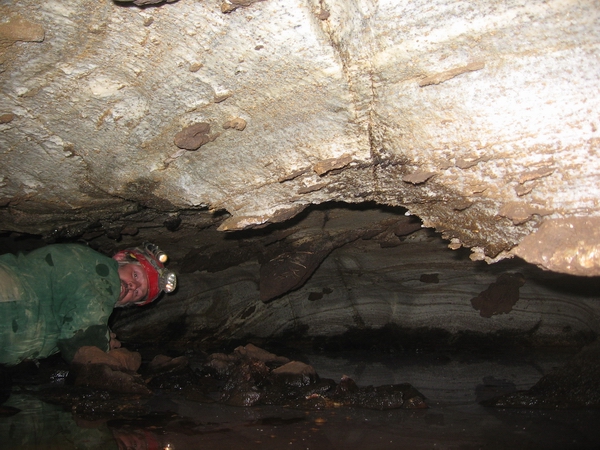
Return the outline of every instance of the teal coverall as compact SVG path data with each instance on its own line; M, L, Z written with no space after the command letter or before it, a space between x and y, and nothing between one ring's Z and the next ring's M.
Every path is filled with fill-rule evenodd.
M117 261L79 244L55 244L38 249L26 254L0 254L0 364L14 365L26 359L39 359L60 352L64 359L70 362L78 348L85 345L94 345L108 352L110 341L110 334L107 323L109 317L120 294L121 285Z

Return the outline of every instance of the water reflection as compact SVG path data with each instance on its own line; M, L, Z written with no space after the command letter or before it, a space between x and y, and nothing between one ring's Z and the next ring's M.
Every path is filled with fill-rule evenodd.
M0 434L2 441L0 448L22 449L33 448L88 449L118 449L114 438L105 421L89 422L74 417L69 411L65 411L60 407L46 403L35 397L29 395L15 394L3 405L17 408L21 411L11 416L0 418Z
M18 408L22 411L9 417L0 417L0 448L23 449L33 448L88 449L241 449L380 450L404 448L417 449L445 448L450 449L503 448L558 449L594 449L600 444L600 410L559 411L507 410L484 408L476 402L492 392L524 387L523 379L533 384L545 371L563 362L544 355L523 354L521 358L513 354L509 361L456 358L435 362L430 359L402 360L397 357L370 362L366 355L356 355L358 359L311 356L309 361L321 375L339 379L343 373L352 376L362 385L409 381L428 396L428 410L397 410L381 411L356 408L335 408L318 411L305 411L282 407L236 407L191 401L181 396L157 393L148 402L149 415L113 417L93 421L85 420L62 408L44 402L31 395L15 392L5 405Z

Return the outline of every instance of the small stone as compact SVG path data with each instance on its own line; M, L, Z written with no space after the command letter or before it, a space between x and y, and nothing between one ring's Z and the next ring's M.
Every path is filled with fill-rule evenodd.
M221 9L222 13L229 13L237 9L237 6L235 6L232 4L226 1L221 4Z

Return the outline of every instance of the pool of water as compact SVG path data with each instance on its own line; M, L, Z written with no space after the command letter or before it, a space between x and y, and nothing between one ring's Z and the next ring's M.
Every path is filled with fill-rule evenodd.
M136 418L89 421L76 417L70 412L27 395L15 393L5 405L20 408L21 412L13 416L0 418L0 448L197 449L338 449L342 450L361 449L600 449L600 410L534 410L484 408L477 402L504 392L529 388L543 375L569 358L570 352L549 352L529 350L502 355L462 354L445 355L419 354L405 355L358 353L347 355L304 354L303 360L314 367L321 377L339 380L343 374L351 377L360 385L378 385L409 382L427 398L429 409L380 411L357 408L336 408L318 411L304 411L281 407L253 407L243 408L193 402L179 396L157 393L150 401L151 413Z

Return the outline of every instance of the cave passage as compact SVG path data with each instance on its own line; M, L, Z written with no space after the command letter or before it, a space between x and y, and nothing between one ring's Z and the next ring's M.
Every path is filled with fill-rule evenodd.
M181 278L177 293L146 307L115 311L110 324L127 349L142 356L142 372L152 393L150 399L124 398L101 385L84 394L72 390L73 369L54 356L36 366L21 367L13 377L13 393L4 407L22 411L3 419L4 426L12 426L14 443L31 435L32 419L43 425L37 437L63 444L75 434L86 440L91 434L80 427L82 419L99 421L92 434L107 445L153 441L178 447L209 445L215 448L280 448L283 444L305 448L397 448L397 444L428 449L432 443L458 443L464 446L518 446L527 441L535 448L593 448L600 440L596 427L599 411L597 329L599 280L547 272L515 258L490 265L470 260L468 249L450 250L446 241L401 208L388 208L373 204L351 205L332 203L309 208L292 220L261 229L229 233L218 232L219 219L200 229L193 214L144 228L136 225L136 233L97 232L53 241L81 242L107 253L151 239L171 254L171 267ZM409 384L422 396L427 409L372 409L355 402L337 397L318 406L291 402L293 387L284 388L286 401L274 402L275 386L262 381L246 388L233 374L225 385L203 385L194 377L210 375L211 355L234 354L249 344L315 370L308 387L317 380L331 380L329 386L344 386L346 377L362 389ZM0 235L4 251L28 251L50 242L47 237L12 234ZM159 355L167 360L164 373L148 372ZM253 372L251 377L272 372L281 362ZM45 395L29 395L31 384ZM100 376L96 370L89 376L91 385ZM390 390L384 403L393 401Z

